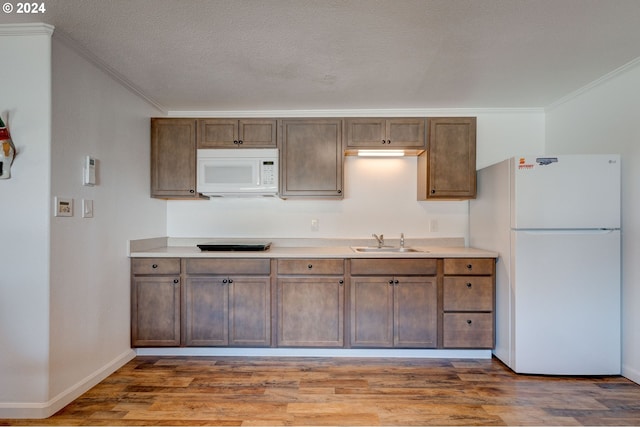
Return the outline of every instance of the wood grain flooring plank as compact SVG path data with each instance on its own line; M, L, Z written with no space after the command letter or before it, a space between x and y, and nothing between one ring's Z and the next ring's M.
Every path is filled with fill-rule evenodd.
M564 377L515 374L496 359L417 359L333 358L172 357L138 356L50 418L42 420L0 420L0 425L40 425L45 426L70 425L190 425L271 426L316 425L370 426L385 425L640 425L640 386L620 376L600 377Z

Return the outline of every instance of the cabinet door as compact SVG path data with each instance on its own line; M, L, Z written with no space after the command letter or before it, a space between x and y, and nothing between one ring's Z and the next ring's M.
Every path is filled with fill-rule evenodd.
M301 197L342 198L343 176L342 125L342 121L338 119L292 119L282 121L280 126L281 148L281 183L280 196L285 198L290 197Z
M386 122L387 146L389 148L425 148L425 118L399 118L397 119L388 119Z
M352 347L392 347L394 338L393 325L393 279L380 277L351 277L351 327L350 342Z
M239 138L238 133L238 119L198 119L198 139L197 148L232 148L237 147Z
M229 287L227 278L222 276L187 278L185 285L185 345L190 346L225 346L229 344L228 309Z
M344 311L344 281L342 277L316 277L312 278L278 278L278 346L306 347L343 347Z
M437 302L437 282L436 277L395 277L394 282L394 346L408 348L437 348L437 323L438 319Z
M428 118L428 150L418 157L418 200L435 199L464 199L475 198L476 192L476 117L466 117L462 118Z
M352 119L346 119L345 123L346 131L346 146L349 148L386 148L386 123L385 119L377 118L356 118Z
M151 118L151 197L162 198L198 198L199 196L196 190L196 121L192 119L173 119Z
M238 346L269 346L271 341L270 277L235 277L229 278L232 282L229 287L229 345Z
M134 276L132 282L131 309L131 341L133 347L148 346L158 347L163 346L180 346L180 281L179 276Z
M239 147L252 148L276 148L277 144L277 121L272 119L261 120L255 119L244 119L239 121L238 127Z

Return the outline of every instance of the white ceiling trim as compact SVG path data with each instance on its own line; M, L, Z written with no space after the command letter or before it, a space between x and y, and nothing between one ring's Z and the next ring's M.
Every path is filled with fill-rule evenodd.
M631 70L640 65L640 57L637 58L610 72L588 84L562 97L544 108L545 112L548 112L582 95L624 73Z
M0 24L0 36L20 36L43 35L50 35L54 33L54 28L52 25L41 23L28 23L24 24Z
M105 62L64 33L58 30L54 34L54 38L61 42L81 56L94 65L106 74L139 97L161 112L162 114L166 114L167 110L164 106L148 95L136 85L120 73L114 69Z
M278 118L337 117L437 117L460 116L473 116L481 114L540 114L545 112L544 108L449 108L435 109L333 109L311 110L267 110L213 111L168 111L167 116L172 117L185 117L194 118L205 117L228 118L259 118L274 117Z

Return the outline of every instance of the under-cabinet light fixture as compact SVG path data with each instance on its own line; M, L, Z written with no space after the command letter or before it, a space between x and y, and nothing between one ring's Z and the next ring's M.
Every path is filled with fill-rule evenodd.
M358 150L357 155L363 157L400 157L405 156L404 150Z

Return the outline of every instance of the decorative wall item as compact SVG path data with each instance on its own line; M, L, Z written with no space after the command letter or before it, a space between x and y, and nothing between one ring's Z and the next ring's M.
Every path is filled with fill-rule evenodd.
M11 176L11 167L16 155L16 150L10 135L9 131L1 117L0 118L0 179L9 179Z

